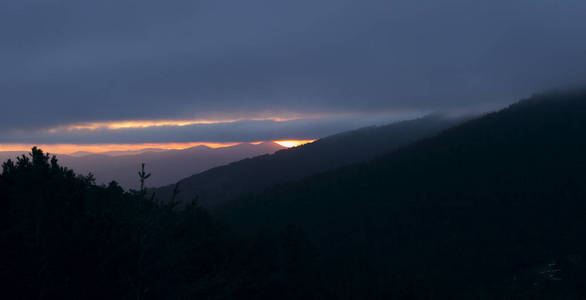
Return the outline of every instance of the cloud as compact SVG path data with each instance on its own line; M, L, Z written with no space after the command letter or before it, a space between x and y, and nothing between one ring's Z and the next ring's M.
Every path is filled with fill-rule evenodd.
M43 129L74 123L124 120L216 118L281 112L332 114L356 113L367 114L383 111L438 111L502 105L535 92L565 84L580 84L586 76L586 40L582 37L586 26L586 2L578 0L512 0L480 1L458 0L437 1L265 0L208 0L196 1L174 0L161 1L147 0L59 1L23 0L0 3L0 96L2 112L0 119L0 142L19 140L105 140L169 138L183 140L195 138L244 139L270 136L277 129L288 135L305 135L318 136L327 132L296 122L244 122L240 124L100 132L45 134ZM14 132L27 132L21 137ZM326 119L324 124L336 123Z
M24 144L115 144L161 143L207 142L218 143L249 142L276 140L294 140L315 139L344 131L375 124L380 125L399 120L417 117L423 115L419 112L403 112L394 115L385 114L324 117L311 119L298 119L285 121L265 120L245 120L229 122L221 122L175 126L165 125L145 127L124 128L92 127L77 127L73 128L65 127L48 130L13 130L0 135L0 139L3 143Z

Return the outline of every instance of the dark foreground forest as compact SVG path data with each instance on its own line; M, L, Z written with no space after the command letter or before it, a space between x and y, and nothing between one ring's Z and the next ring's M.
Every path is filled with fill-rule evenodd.
M586 92L566 92L540 95L471 121L378 158L272 187L262 192L228 203L212 217L194 202L177 205L173 198L163 201L147 196L146 190L124 191L115 183L105 186L96 185L91 175L81 176L60 166L56 160L35 147L30 155L4 163L0 183L0 276L2 299L102 299L106 298L161 299L584 299L586 295L586 126ZM179 185L173 194L182 193Z
M180 299L184 298L207 299L258 298L303 298L320 295L312 279L316 274L310 272L311 265L305 265L317 254L302 232L293 227L286 227L275 236L261 235L255 239L247 240L239 239L222 226L213 221L207 213L199 208L196 201L178 210L174 201L158 202L144 196L145 190L126 192L115 183L105 186L96 186L91 176L80 176L58 164L56 158L51 158L39 149L33 148L31 154L3 164L3 171L0 177L0 280L2 284L1 299Z

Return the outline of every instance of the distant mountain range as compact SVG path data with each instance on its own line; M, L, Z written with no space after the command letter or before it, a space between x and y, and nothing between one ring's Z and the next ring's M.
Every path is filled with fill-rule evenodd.
M179 193L176 198L180 202L190 201L197 196L201 204L209 208L217 206L239 197L247 193L258 192L272 185L302 178L317 173L353 163L370 159L423 138L432 136L469 118L459 118L431 115L419 119L403 121L383 126L374 126L346 132L323 138L311 143L288 149L280 150L273 154L267 154L252 158L245 159L199 173L179 181ZM153 190L159 199L171 199L174 188L174 184Z
M148 186L160 186L176 182L181 179L192 174L201 172L207 169L245 158L271 153L284 148L276 143L267 142L259 144L252 144L244 143L230 147L212 148L205 146L198 146L181 150L146 149L134 151L115 151L97 154L85 152L79 152L68 155L58 154L57 157L62 165L73 169L79 174L87 174L91 172L95 177L98 183L108 183L113 180L117 181L122 187L137 189L139 184L137 172L139 171L141 163L145 162L147 171L153 175L147 181ZM0 160L3 161L21 154L21 152L0 152Z
M160 152L169 151L168 149L150 148L143 148L145 149L131 150L117 150L111 151L101 152L98 154L112 156L133 155L141 154L147 152ZM68 155L70 156L82 157L88 155L96 154L96 153L85 151L78 151L70 154Z

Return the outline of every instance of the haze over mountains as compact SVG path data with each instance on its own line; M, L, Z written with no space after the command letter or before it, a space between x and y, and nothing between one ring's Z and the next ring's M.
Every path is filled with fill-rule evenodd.
M147 171L152 174L148 182L148 186L159 186L173 183L185 177L205 170L214 167L245 158L271 153L284 148L284 147L272 142L265 142L258 144L252 144L244 143L229 147L211 148L203 145L181 150L144 149L137 151L114 151L97 154L86 152L80 152L69 155L57 154L61 164L74 170L79 174L87 174L91 172L95 177L98 184L106 184L113 180L118 182L122 187L127 188L137 189L139 185L139 179L137 173L140 169L141 163L145 163ZM0 157L2 161L21 154L20 152L0 152Z
M356 162L367 160L420 139L434 135L471 117L450 117L438 115L430 115L422 118L398 122L382 126L371 126L322 138L314 142L289 149L280 150L273 154L267 154L252 158L248 158L193 175L178 182L180 193L176 195L176 200L185 203L197 197L202 205L209 208L217 206L251 192L258 192L272 185L302 178L306 176ZM175 185L173 184L152 190L160 200L171 199Z

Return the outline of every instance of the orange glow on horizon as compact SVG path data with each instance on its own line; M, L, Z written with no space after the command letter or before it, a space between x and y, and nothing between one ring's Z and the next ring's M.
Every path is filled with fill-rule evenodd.
M130 144L44 144L37 145L27 144L0 144L0 151L19 151L28 152L34 145L46 152L57 154L70 154L78 152L102 153L112 151L135 151L152 148L154 149L173 150L180 150L202 145L212 148L217 148L233 146L241 143L219 143L197 142L190 142L186 143L152 143Z
M314 142L316 140L280 140L278 141L274 141L274 143L276 143L284 147L290 148L292 147L296 147L305 144Z
M29 152L32 147L36 146L46 152L53 154L72 154L77 152L102 153L113 151L137 151L147 149L180 150L202 145L212 148L218 148L234 146L243 143L239 142L216 143L212 142L187 142L185 143L151 143L129 144L0 144L0 152L8 151L21 152ZM294 147L308 143L314 142L316 140L278 140L273 142L281 146L289 148ZM258 141L256 142L251 142L248 144L257 145L270 141Z

